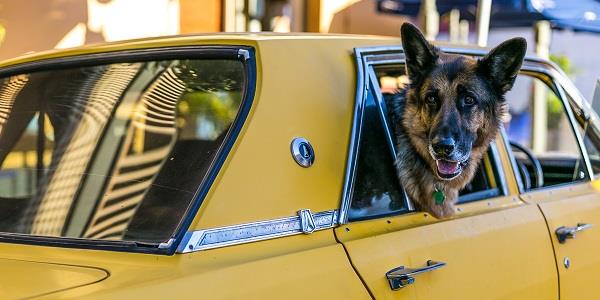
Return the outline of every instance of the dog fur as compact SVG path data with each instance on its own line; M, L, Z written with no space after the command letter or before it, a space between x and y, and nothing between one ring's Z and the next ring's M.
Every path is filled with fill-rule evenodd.
M522 63L526 50L526 41L522 38L514 38L506 41L490 51L488 55L478 60L469 57L444 53L427 42L418 29L406 22L401 29L402 43L406 59L406 72L411 83L404 89L387 99L398 150L395 163L399 179L406 192L419 208L438 218L451 217L454 213L459 191L472 180L482 156L497 133L507 110L504 94L511 89ZM433 194L436 190L444 193L445 199L442 204L435 204Z

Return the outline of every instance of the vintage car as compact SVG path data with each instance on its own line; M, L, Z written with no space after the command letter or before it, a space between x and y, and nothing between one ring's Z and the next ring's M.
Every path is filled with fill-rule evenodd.
M234 299L600 299L600 189L600 181L594 180L600 170L600 128L598 117L561 70L543 59L527 58L513 90L506 97L511 106L509 119L484 158L472 183L462 192L455 217L440 220L415 209L398 182L393 164L396 148L384 98L406 83L403 52L398 38L341 35L223 34L158 38L114 43L28 55L0 64L0 267L4 273L0 298L117 299ZM477 57L486 54L486 49L440 45L444 51Z

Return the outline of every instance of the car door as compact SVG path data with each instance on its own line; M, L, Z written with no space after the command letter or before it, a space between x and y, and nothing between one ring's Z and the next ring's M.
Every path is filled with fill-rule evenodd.
M507 147L500 136L491 146L472 184L463 192L454 218L438 220L426 213L416 211L397 181L393 165L393 150L383 95L401 86L405 79L403 75L403 57L399 49L356 49L359 74L359 83L354 125L348 162L348 174L340 213L342 225L336 229L336 236L343 244L353 265L374 297L378 299L558 299L558 283L551 241L548 236L544 219L538 208L519 199L515 177L505 177L505 172L513 172L507 156Z
M517 162L528 170L517 175L522 178L541 176L542 180L523 187L522 199L529 203L538 204L547 222L555 253L559 278L561 299L600 299L600 289L595 279L600 272L600 211L600 181L592 179L598 172L598 132L596 124L598 119L595 113L584 106L583 100L575 93L567 94L567 90L574 91L567 79L551 66L541 63L533 63L528 64L532 71L518 79L516 86L523 85L522 91L506 95L509 103L514 102L512 107L519 107L519 101L529 104L533 108L510 112L513 117L509 125L509 137L513 143L521 143L524 148L532 154L530 158L524 157L522 151L516 150ZM518 119L529 119L525 123Z

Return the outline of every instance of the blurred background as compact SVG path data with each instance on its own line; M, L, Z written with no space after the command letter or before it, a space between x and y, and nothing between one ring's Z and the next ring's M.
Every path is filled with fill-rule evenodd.
M597 18L600 13L600 1L594 0L225 0L0 0L0 59L6 59L33 51L72 47L99 42L179 34L222 32L257 32L261 31L371 34L398 36L400 26L404 21L419 25L431 40L486 46L494 46L508 37L524 36L529 42L530 52L555 61L567 72L585 97L591 100L596 81L600 74L600 22Z

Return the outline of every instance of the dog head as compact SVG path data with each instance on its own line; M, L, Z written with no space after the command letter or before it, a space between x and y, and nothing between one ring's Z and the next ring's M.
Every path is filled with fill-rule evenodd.
M406 60L406 72L410 80L406 96L406 108L404 116L404 124L411 141L419 153L428 163L435 175L441 180L453 180L459 177L465 169L474 170L480 158L497 132L506 109L504 94L511 89L522 63L526 49L526 41L522 38L514 38L506 41L490 51L486 56L478 60L467 56L447 54L429 44L419 30L406 22L401 29L401 37Z

